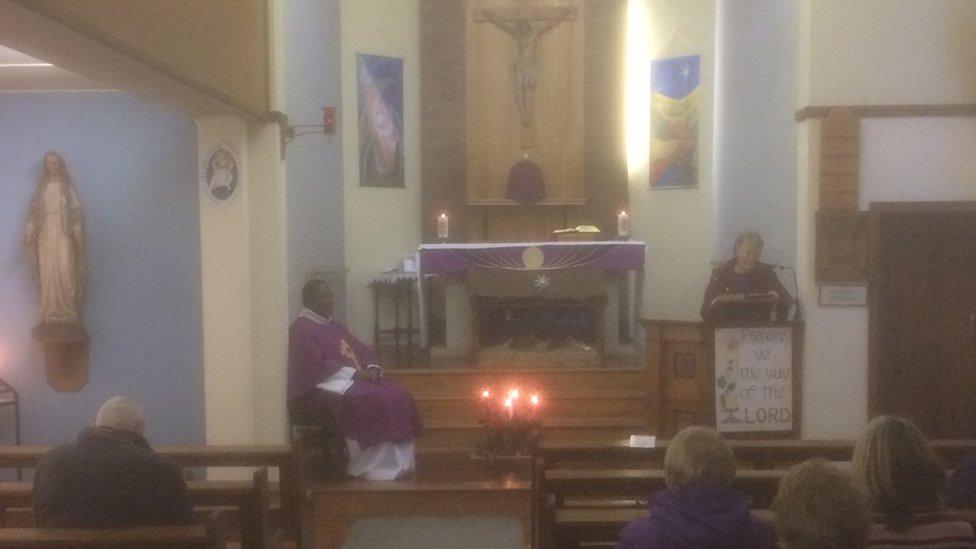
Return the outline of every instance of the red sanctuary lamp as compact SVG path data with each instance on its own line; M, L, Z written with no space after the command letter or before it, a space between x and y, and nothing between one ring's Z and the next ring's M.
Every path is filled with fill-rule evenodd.
M524 398L522 388L513 387L499 394L486 386L478 393L483 413L480 423L485 427L483 437L476 445L475 451L479 455L491 458L529 456L539 437L541 398L538 392L533 392L529 398Z

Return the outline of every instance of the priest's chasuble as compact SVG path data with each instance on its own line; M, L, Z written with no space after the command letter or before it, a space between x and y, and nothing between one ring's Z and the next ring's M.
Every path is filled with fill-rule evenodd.
M312 390L326 390L331 394L330 405L340 433L363 449L384 443L409 443L422 432L421 420L411 395L390 380L383 378L373 381L352 380L352 373L374 364L375 358L371 350L351 334L343 323L321 317L305 310L292 324L289 335L288 400L303 398Z

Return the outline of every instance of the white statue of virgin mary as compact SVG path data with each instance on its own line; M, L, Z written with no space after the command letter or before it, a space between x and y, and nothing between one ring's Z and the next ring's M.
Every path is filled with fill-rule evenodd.
M82 304L85 296L85 241L83 208L76 190L69 177L62 156L55 152L47 152L44 157L42 175L34 194L30 207L27 225L23 237L23 243L32 263L34 278L38 283L41 301L41 327L56 325L80 325Z

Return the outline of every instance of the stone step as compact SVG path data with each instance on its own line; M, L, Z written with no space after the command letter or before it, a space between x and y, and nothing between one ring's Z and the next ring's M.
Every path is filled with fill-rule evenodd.
M640 417L629 416L621 417L546 418L543 422L542 437L550 436L562 439L569 438L578 438L585 439L600 436L613 436L625 438L632 434L647 434L649 430L647 421ZM471 449L484 435L484 428L475 421L467 420L433 419L425 422L425 434L417 442L417 449L450 448Z
M443 369L395 370L388 372L388 376L410 391L417 399L429 397L458 397L477 396L485 386L499 392L517 386L528 391L537 391L549 395L588 391L596 388L607 392L631 390L648 387L647 370L639 369L607 368L589 369L528 369L513 370Z
M594 390L555 394L541 393L538 414L544 419L583 417L639 417L649 414L649 406L646 394L642 388L630 388L616 391ZM426 420L453 419L476 420L484 418L486 413L486 403L482 400L472 396L420 397L414 396L422 417ZM493 403L497 410L497 396Z

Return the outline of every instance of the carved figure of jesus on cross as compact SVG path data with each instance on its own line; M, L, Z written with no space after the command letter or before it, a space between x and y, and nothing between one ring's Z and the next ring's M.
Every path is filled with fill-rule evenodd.
M529 127L532 123L532 99L540 68L536 45L540 37L564 20L576 18L576 5L552 7L529 7L530 0L519 0L519 5L514 8L503 8L483 9L475 13L475 21L488 21L515 38L518 48L518 53L513 66L520 117L523 125Z

